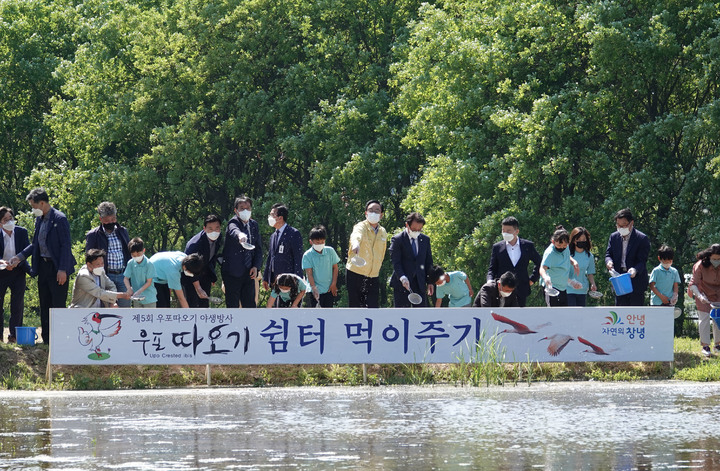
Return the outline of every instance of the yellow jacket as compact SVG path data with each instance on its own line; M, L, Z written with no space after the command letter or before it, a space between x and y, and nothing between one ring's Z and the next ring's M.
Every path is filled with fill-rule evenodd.
M378 277L387 247L387 231L379 224L377 234L372 226L367 220L363 220L355 225L351 234L348 255L347 269L360 275L373 278ZM352 251L355 246L359 247L358 255L367 261L366 265L359 267L353 264L349 260L356 254Z

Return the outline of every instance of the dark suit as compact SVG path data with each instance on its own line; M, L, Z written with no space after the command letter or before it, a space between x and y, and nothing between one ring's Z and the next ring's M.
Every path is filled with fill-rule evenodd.
M108 237L104 227L101 225L93 229L86 234L86 238L85 251L92 249L101 249L108 253ZM126 228L116 223L115 229L115 233L119 240L122 248L124 266L126 266L131 257L128 245L130 240L128 232ZM106 273L108 273L108 262L107 257L105 257L104 266Z
M518 301L516 293L517 289L515 289L508 297L502 297L498 288L498 279L486 282L480 289L473 303L473 307L519 307Z
M215 241L213 253L211 253L211 245L209 240L205 231L201 230L187 242L184 252L188 255L193 254L197 254L202 257L204 264L202 272L194 277L188 277L183 273L181 276L181 281L189 307L209 307L209 300L199 298L193 283L199 281L201 288L209 295L213 283L217 282L217 277L215 269L218 258L222 248L222 235Z
M427 289L426 280L427 274L433 266L433 262L429 237L421 233L417 238L417 254L415 256L407 230L403 230L401 233L392 237L389 250L393 267L393 273L391 279L391 285L394 290L394 307L427 307L426 293ZM407 276L412 290L423 297L423 303L414 306L408 299L409 291L404 288L400 280L401 276Z
M514 273L517 279L517 286L514 292L516 293L519 306L524 307L526 304L526 300L530 293L530 281L536 283L539 277L539 270L542 259L535 247L533 242L519 238L521 256L516 265L514 267L508 253L505 240L493 245L491 255L489 269L487 275L487 282L500 278L505 272L509 271ZM534 266L532 274L528 277L528 267L531 260Z
M50 333L49 312L50 308L66 308L69 281L69 277L73 273L76 262L72 253L69 221L63 213L52 207L45 217L37 217L35 221L35 230L32 244L27 246L22 252L22 257L26 259L32 255L32 262L31 275L38 275L38 288L42 334L43 342L48 344L50 340ZM41 255L39 237L41 223L44 219L48 227L46 241L50 257L44 259ZM57 272L62 270L66 272L68 279L62 286L57 283Z
M270 236L270 244L268 248L268 255L262 280L272 285L278 275L286 273L291 273L303 278L302 261L303 252L302 236L298 230L288 225L286 225L279 239L277 230Z
M649 276L647 270L647 264L650 248L650 242L648 237L643 233L633 228L629 236L626 254L626 268L622 269L622 237L617 231L611 234L606 251L605 258L606 266L609 261L613 261L614 269L620 273L624 273L631 268L635 268L637 274L631 279L633 290L631 293L621 296L616 296L615 302L617 306L641 306L645 304L645 296L648 285Z
M241 305L245 308L256 308L256 281L250 278L250 271L254 266L259 274L262 267L262 243L258 223L252 219L245 223L236 216L230 220L226 229L226 238L223 252L221 270L225 287L226 307L231 308L237 308ZM244 248L239 241L239 236L242 232L247 236L249 244L254 245L254 249L249 251Z
M26 261L24 261L12 270L4 270L0 271L0 333L4 328L4 312L3 301L8 288L10 289L11 294L9 328L10 328L9 337L16 337L16 332L15 328L23 325L24 303L24 298L26 286L26 274L30 272L30 268ZM20 252L31 243L29 243L28 231L24 228L19 226L15 226L14 231L13 238L16 254ZM0 238L0 257L2 257L5 249L4 234Z

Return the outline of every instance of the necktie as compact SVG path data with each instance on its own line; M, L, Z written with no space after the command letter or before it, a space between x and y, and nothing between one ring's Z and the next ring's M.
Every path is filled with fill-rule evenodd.
M411 241L411 243L414 255L417 256L418 252L416 243L416 239L414 238L412 238Z

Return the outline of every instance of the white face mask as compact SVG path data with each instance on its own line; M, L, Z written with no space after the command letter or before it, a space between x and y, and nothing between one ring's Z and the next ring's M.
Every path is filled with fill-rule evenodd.
M194 277L194 274L186 269L183 269L184 274L188 277Z
M13 220L9 220L8 222L3 225L3 228L9 232L13 230L15 226L15 221Z
M93 268L92 273L96 276L102 276L104 273L104 267L95 267L97 268Z
M43 213L41 209L39 208L33 208L31 212L35 217L39 217L43 215Z
M313 244L313 249L317 251L318 252L323 252L321 251L325 248L325 244Z
M711 264L716 268L720 266L720 260L710 260Z
M515 237L515 235L510 233L503 232L502 234L502 238L507 242L511 242Z
M501 297L507 297L511 295L512 293L507 292L500 290L499 293Z
M216 231L214 232L210 232L206 233L209 240L214 241L218 239L220 235L220 232L216 232Z
M366 212L366 218L368 222L372 224L376 224L380 221L381 217L381 214L377 213L372 213L368 212L367 214Z
M622 228L621 227L617 227L617 230L622 237L624 237L630 234L630 228L626 227Z
M140 255L140 256L133 257L133 260L138 264L142 262L144 258L144 255Z
M268 222L269 226L273 227L276 225L277 221L273 216L268 216Z
M249 210L243 210L237 212L238 217L243 221L246 222L251 218L251 211Z
M667 270L668 269L672 266L672 263L661 263L662 267Z
M439 287L440 287L446 284L446 281L443 277L436 282L436 286Z
M290 293L291 290L289 289L281 289L280 287L279 291L282 293Z
M417 239L421 233L421 231L412 231L408 229L407 232L410 238L412 238Z

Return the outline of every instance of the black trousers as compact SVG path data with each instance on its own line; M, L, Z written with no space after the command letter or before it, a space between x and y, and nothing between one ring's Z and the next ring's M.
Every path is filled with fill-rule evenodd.
M157 293L157 299L156 308L167 308L171 307L170 302L170 291L169 286L170 285L166 284L154 283Z
M50 344L50 323L49 318L50 308L65 308L67 303L68 287L68 280L61 286L57 281L57 271L52 260L47 260L41 257L38 266L38 289L42 335L43 343Z
M394 302L394 307L410 308L411 307L428 307L426 293L421 291L416 278L414 277L410 282L410 286L414 293L416 293L422 296L422 302L416 305L411 303L408 298L411 292L404 288L399 280L392 281Z
M201 299L198 295L194 285L193 284L194 278L183 277L182 284L187 302L189 307L194 308L209 308L209 299ZM209 295L212 287L212 283L210 279L201 277L199 281L202 289Z
M6 270L0 272L0 334L4 328L4 300L7 290L10 289L11 297L10 304L9 331L9 337L16 337L16 327L23 326L24 304L24 299L26 287L26 273L19 268L10 271Z
M312 292L313 291L309 291L307 296L306 305L311 308L315 307L319 304L321 308L330 308L334 307L334 297L331 292L324 293L319 295L319 303L315 298Z
M347 270L346 282L348 293L349 303L349 307L358 307L379 308L379 277L367 277Z
M230 308L253 308L257 307L255 299L256 295L255 286L255 280L251 279L248 272L244 276L237 277L227 274L223 274L223 282L225 286L226 307Z
M564 307L568 306L567 295L567 291L563 290L558 290L559 292L558 296L550 296L545 293L546 301L549 307Z

